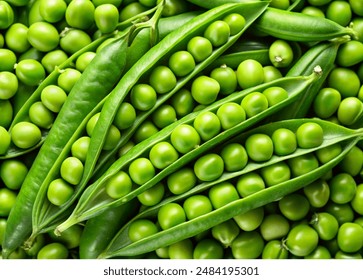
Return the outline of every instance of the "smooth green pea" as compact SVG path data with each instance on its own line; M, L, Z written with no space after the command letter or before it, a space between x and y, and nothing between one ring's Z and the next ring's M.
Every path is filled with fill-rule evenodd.
M348 42L344 43L339 47L337 55L336 60L339 66L344 67L351 67L360 63L363 61L363 43L359 41L353 40Z
M22 161L15 159L7 159L9 160L4 160L0 166L0 177L7 188L14 190L19 190L28 172L28 167Z
M0 191L0 216L7 217L9 214L12 208L15 203L17 195L15 192L15 191L5 188L1 188Z
M13 119L13 107L11 102L9 101L11 100L0 100L0 127L7 128L9 127Z
M161 206L158 212L158 220L160 227L164 230L168 229L182 223L186 221L186 215L184 210L182 206L176 203L170 202L172 203L165 204Z
M218 68L213 69L210 74L210 77L218 82L220 86L220 93L223 95L228 95L236 91L238 83L237 80L237 76L235 72L232 68L228 66L224 64Z
M188 220L191 220L195 218L208 213L212 211L213 207L210 200L207 196L203 195L194 195L190 197L189 197L184 201L183 206L186 216Z
M146 11L147 9L148 8L142 5L138 2L131 2L122 8L120 11L119 19L121 23L122 22L125 21L131 18L140 14L141 13Z
M136 84L131 91L130 98L132 104L135 108L139 110L144 111L151 109L155 105L157 98L157 94L154 88L151 86L147 84Z
M142 239L152 235L158 232L158 228L157 227L152 221L145 219L137 219L130 224L128 232L129 239L133 242L135 242Z
M315 114L319 117L325 119L326 119L332 116L337 110L341 101L341 95L338 90L337 90L333 88L322 88L318 93L314 100L313 106Z
M37 255L37 259L67 259L69 254L68 250L66 246L62 244L57 242L53 242L46 245L40 249Z
M308 225L304 224L299 224L292 228L289 232L286 239L286 245L289 251L294 255L299 257L303 257L309 255L315 250L318 245L319 237L317 233L313 228Z
M171 192L176 195L184 193L189 190L196 185L197 179L197 178L192 168L187 167L183 167L175 172L168 176L167 181L167 185L170 191Z
M339 91L342 97L342 98L351 97L357 96L360 86L360 81L357 73L351 69L350 68L342 67L336 67L330 72L328 77L327 80L327 86L335 89Z
M32 122L36 125L41 128L49 129L52 125L54 121L55 117L52 111L51 111L40 101L38 101L31 105L29 109L29 117L31 121Z
M0 126L0 155L1 155L6 153L10 145L11 141L11 137L7 130L4 127Z
M16 65L17 58L15 54L12 50L8 49L0 49L0 62L1 60L0 68L0 72L4 71L8 71L11 72L14 68L15 63Z
M136 111L134 107L129 103L127 102L123 102L120 106L116 113L115 117L113 121L114 125L120 130L129 128L133 125L135 120L136 120Z
M283 162L278 162L271 165L262 168L261 170L261 174L265 182L266 186L270 187L287 181L291 178L291 172L289 167L287 163Z
M353 222L355 215L354 211L350 203L340 204L338 204L330 200L327 204L323 209L324 211L329 213L333 215L338 221L339 225L341 225L347 222Z
M131 140L130 140L125 143L125 144L120 147L117 154L118 158L119 158L124 155L134 146L135 146L135 143Z
M341 145L340 143L336 143L331 145L320 149L316 151L316 155L319 161L323 164L329 162L329 161L334 159L341 153L342 149Z
M153 112L152 117L152 119L155 124L158 128L163 128L176 121L177 120L176 113L175 109L170 105L166 104L163 104Z
M217 209L228 204L229 203L239 199L239 196L235 186L228 182L222 182L212 186L209 190L208 195L211 202L214 208Z
M257 61L252 59L248 59L243 61L238 65L237 70L237 78L239 86L243 89L249 88L263 83L264 79L264 72L263 67L260 62Z
M268 214L270 215L265 215L263 220L260 226L260 232L264 240L269 241L277 239L281 239L287 235L290 229L290 225L288 220L283 215L279 214Z
M290 66L294 58L294 54L291 45L285 40L277 39L270 45L269 50L269 58L272 65L278 68L284 68Z
M82 75L81 72L75 69L71 68L66 68L66 69L62 71L57 80L58 86L62 88L66 93L69 93L75 84L81 76Z
M97 55L96 52L90 51L88 51L83 53L77 58L76 63L76 69L81 72L85 72L84 71L91 62L95 57Z
M67 94L66 93L61 87L54 85L47 85L41 92L41 100L45 107L49 110L55 113L58 113L62 107L64 103L67 98Z
M9 99L15 95L18 89L18 79L16 75L14 73L6 71L2 71L4 72L0 72L0 101L1 99L5 100Z
M210 139L219 134L219 133L221 129L221 124L219 119L217 115L212 112L205 111L207 112L202 112L198 114L194 121L193 125L195 129L196 129L200 136L203 141L206 141Z
M331 259L331 254L329 250L326 247L319 245L308 255L303 257L305 258L303 259Z
M264 75L264 83L268 82L273 81L279 78L282 78L283 75L282 75L281 71L277 68L271 65L267 65L263 67ZM283 96L280 92L279 97L281 96L281 97ZM267 97L268 99L270 98L267 93Z
M100 112L98 112L89 119L86 125L86 131L88 136L91 137L94 129L98 121L100 114Z
M288 219L292 221L297 221L302 219L307 216L308 213L310 209L310 205L307 199L301 194L297 193L293 193L285 196L281 199L278 201L279 208L282 214Z
M273 142L269 136L265 134L259 133L251 135L247 138L245 142L245 146L248 156L253 160L257 162L267 161L268 160L272 157L274 149L273 144Z
M339 245L340 251L341 250L346 253L355 253L359 251L363 246L363 227L357 224L348 222L343 224L339 227L339 229L337 235L338 247Z
M168 252L170 259L192 259L193 257L193 250L194 250L192 241L189 239L184 239L184 240L171 244L168 248Z
M115 174L110 178L109 178L105 184L105 188L106 192L111 198L116 199L120 198L124 196L130 192L132 188L132 181L128 174L125 172L121 170Z
M170 68L176 76L180 77L185 76L192 72L194 69L196 64L194 58L190 52L182 50L176 52L171 55L169 59L168 64Z
M232 13L223 18L223 22L224 20L228 25L230 29L230 34L231 36L235 35L242 30L245 26L246 22L245 18L241 15L237 13Z
M319 163L317 158L314 154L310 153L288 159L288 163L292 172L293 177L297 177L303 175L312 171L318 168L319 167Z
M79 224L75 224L62 232L61 236L57 236L53 231L49 233L51 238L54 242L59 242L66 246L66 248L71 249L73 249L79 247L81 237L83 230L83 226Z
M65 18L67 23L72 27L86 30L87 29L94 23L94 16L95 8L92 2L88 0L74 0L69 3L65 12Z
M5 218L0 218L0 245L1 247L4 239L5 233L5 232L7 221Z
M324 180L319 179L308 185L303 188L303 191L311 206L313 207L320 208L326 205L329 200L330 194L330 189L328 183Z
M192 54L196 62L200 62L204 60L210 56L212 54L213 48L211 41L204 37L198 36L196 36L191 39L190 40L187 45L187 51Z
M111 150L115 148L116 148L117 145L121 138L121 133L119 129L114 125L112 124L109 128L106 136L105 141L103 145L103 150Z
M266 97L268 102L268 106L273 106L279 103L288 98L288 93L284 88L275 86L276 87L270 87L264 90L262 93Z
M307 122L299 126L296 132L297 143L300 148L308 149L311 148L317 147L321 145L324 139L324 132L322 128L319 124L311 122Z
M335 255L335 259L362 259L362 254L358 253L347 253L342 251L338 251Z
M336 237L337 233L338 233L339 225L337 220L332 214L325 212L319 212L314 214L310 223L311 223L312 227L316 230L318 234L320 239L325 240L330 240Z
M141 203L146 206L151 206L155 205L160 202L163 198L164 197L165 189L164 184L160 183L159 183L146 190L137 196L137 197L140 202Z
M40 84L44 79L46 77L46 73L44 68L42 64L39 62L33 59L25 59L16 64L15 69L15 71L16 75L20 81L27 85L32 86L36 86Z
M47 197L49 201L53 204L57 206L60 206L66 202L70 199L74 192L74 190L72 186L64 180L60 178L54 180L49 184L47 192Z
M252 231L250 232L241 232L238 237L234 240L231 246L232 252L233 257L237 259L256 259L261 255L264 248L264 243L263 239L260 234L256 231Z
M305 6L301 11L301 13L309 15L318 17L325 18L325 13L320 8L312 6ZM330 0L328 0L329 3Z
M264 208L262 207L258 207L245 212L233 217L234 220L239 227L242 231L253 231L257 229L261 224L264 218Z
M32 147L39 143L42 137L40 129L35 125L33 123L27 122L19 122L13 126L11 133L11 139L14 144L18 147L23 149L27 149Z
M355 0L349 0L349 3L351 7L353 13L354 13L360 16L363 16L363 3L362 5L361 1Z
M158 94L164 94L170 91L176 86L177 82L177 81L176 77L170 68L166 66L161 65L156 67L152 70L150 74L149 81L150 84L155 90Z
M262 190L265 189L265 183L263 179L258 173L254 172L250 172L242 175L238 178L236 187L240 196L245 197L252 194Z
M363 104L361 100L360 100L356 97L347 97L342 100L338 108L337 115L337 117L340 123L347 126L354 124L359 118L363 111Z
M113 32L116 28L119 21L119 12L117 8L117 7L112 4L101 4L95 8L94 13L95 24L102 33L108 33Z
M184 88L183 88L173 95L170 102L174 109L178 117L182 117L192 112L195 106L194 104L195 102L192 96L190 91Z
M329 182L330 190L330 198L333 202L341 204L344 204L350 202L353 198L355 194L357 186L357 185L354 179L350 174L346 173L339 173L334 176Z
M282 242L278 240L271 240L266 243L262 253L261 259L287 259L288 257L288 253L287 249L283 246Z
M291 154L296 150L297 146L297 141L295 133L288 129L284 128L279 128L272 133L271 138L273 142L274 150L275 155L283 156Z
M217 98L218 94L220 90L220 86L218 82L212 78L204 75L198 77L192 82L191 89L191 93L195 101L203 105L208 105L214 102Z
M346 173L348 173L352 176L357 176L360 172L362 170L363 164L363 152L358 146L354 146L346 155L338 165L341 170Z
M68 59L68 55L62 50L58 49L46 53L43 57L42 56L41 63L47 72L48 73L50 73L63 63Z
M177 152L173 146L169 142L163 141L154 145L151 149L149 153L149 156L150 160L155 167L159 169L163 169L168 166L170 165L177 160L179 156Z
M82 30L78 29L68 29L62 34L61 35L59 44L62 50L69 54L73 54L90 44L92 40L89 34Z
M224 251L222 245L217 241L213 239L209 238L208 239L204 239L198 242L195 247L193 253L193 259L222 259L224 254Z
M236 223L233 219L231 219L226 221L216 225L216 226L212 227L211 231L213 238L214 238L220 242L225 248L230 247L233 241L238 235L240 231L240 229Z
M208 39L212 44L214 47L218 47L224 44L228 41L230 34L230 28L228 24L224 21L220 20L216 20L209 25L208 26L204 32L204 37Z
M91 140L89 136L85 136L78 138L72 145L71 150L72 156L77 158L83 162L85 162Z
M0 30L2 29L6 29L14 23L14 11L12 7L5 1L1 1L0 4Z
M245 149L241 144L237 143L230 143L232 144L228 144L223 147L220 154L225 164L225 170L229 172L232 172L241 170L246 166L248 161L248 157L247 153Z
M247 95L242 99L241 104L242 107L246 113L247 117L249 118L254 116L266 110L269 106L267 97L263 94L259 92L252 92Z
M28 27L25 25L21 23L15 22L17 23L12 24L7 30L5 34L5 43L8 49L9 49L17 53L23 53L29 49L31 45L30 44L27 38Z
M172 144L178 152L182 153L183 154L187 153L196 148L200 145L201 140L199 135L197 131L193 126L186 124L180 124L173 130L170 136L170 139Z
M228 102L223 104L218 108L218 109L216 113L218 117L220 120L222 128L225 130L229 129L245 121L246 117L246 113L244 109L238 104L234 102Z
M151 121L147 120L145 122L141 124L135 132L134 137L134 139L135 143L139 143L144 140L149 138L151 136L158 132L159 130Z
M204 181L211 181L215 180L221 176L223 174L224 170L224 162L221 156L217 154L213 153L209 153L198 158L194 164L194 170L195 174L199 180Z
M62 162L60 170L60 174L63 179L69 183L73 185L77 185L81 180L83 173L84 168L83 164L78 158L74 157L68 157Z
M356 189L355 195L351 201L351 205L354 211L360 215L363 215L363 184L359 184Z
M129 169L129 174L132 180L137 184L141 185L145 183L149 180L154 177L155 173L155 169L150 160L146 158L139 158L137 159L136 159L130 164Z
M28 31L27 35L29 43L36 49L43 52L48 52L54 49L58 46L60 38L58 31L52 24L45 22L37 22L30 25Z
M348 25L351 20L352 16L352 11L349 3L344 1L333 1L327 6L325 14L327 18L339 24L344 27Z
M48 22L53 23L61 21L65 17L65 13L67 8L67 3L63 0L41 0L39 6L39 12L42 18Z

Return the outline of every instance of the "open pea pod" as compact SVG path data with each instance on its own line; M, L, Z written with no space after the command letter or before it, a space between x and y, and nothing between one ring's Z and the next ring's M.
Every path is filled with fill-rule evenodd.
M294 120L288 120L271 123L251 130L238 136L229 142L235 142L241 141L251 135L258 133L272 134L276 129L283 128L289 129L294 132L303 124L313 122L321 126L324 132L323 142L319 146L305 149L299 148L291 154L283 156L274 155L270 160L261 163L249 162L242 170L234 172L225 172L221 177L214 181L201 183L183 194L176 196L171 196L165 199L158 204L142 211L126 224L117 234L99 258L132 257L156 250L187 238L190 238L238 215L280 199L286 195L295 191L301 188L323 176L341 161L345 156L363 136L363 130L353 130L334 124L330 122L317 119L298 119ZM162 230L156 233L134 242L129 239L128 232L131 224L138 219L148 219L155 220L159 210L162 206L172 202L181 202L187 198L195 194L201 193L220 183L232 181L242 175L251 172L256 172L263 168L282 161L287 161L305 155L318 152L319 150L326 149L336 144L340 145L341 149L339 154L320 164L318 168L266 188L262 190L233 201L219 208L190 220L177 225L168 229Z
M175 87L169 92L160 95L154 106L151 110L140 112L131 128L121 131L122 136L117 146L113 151L115 153L117 149L128 141L138 127L156 108L162 104L188 82L192 78L209 65L212 61L218 57L239 38L248 27L263 11L267 7L268 2L262 1L260 2L253 2L246 4L236 4L226 5L206 12L196 17L167 36L159 43L148 51L132 68L128 70L107 98L104 105L92 135L85 163L84 172L81 182L77 185L75 193L71 200L74 200L82 191L91 177L95 166L102 151L103 144L107 135L108 130L111 125L120 104L129 94L133 86L147 75L152 68L156 66L167 57L178 50L185 49L189 40L194 37L203 35L206 28L212 23L217 20L223 19L227 15L233 13L239 13L245 18L245 22L244 26L240 28L236 34L232 34L224 44L215 48L210 56L206 59L198 63L191 73L179 79ZM45 201L46 190L47 186L43 184L42 190L37 197L35 211L33 212L34 222L34 227L37 231L49 226L52 222L66 207L58 208L51 205ZM43 211L42 209L46 209L47 214L41 217L39 213ZM71 204L67 202L67 207ZM109 156L113 153L107 153Z
M312 83L317 80L320 74L314 73L308 76L283 78L238 92L232 94L210 105L203 110L192 113L188 115L176 122L166 127L154 135L131 148L126 154L122 156L95 182L86 189L81 196L73 212L67 220L56 228L56 232L60 233L71 225L90 218L97 215L111 207L115 207L124 203L134 198L141 193L155 185L168 175L174 172L203 153L219 145L228 139L238 134L266 118L273 113L278 111L287 106ZM198 147L183 155L165 168L161 170L151 179L136 188L121 198L114 199L107 195L105 191L104 185L107 180L121 170L128 167L131 162L137 158L147 155L152 147L158 143L169 139L172 132L181 124L192 124L197 116L205 112L215 112L224 104L231 102L240 103L242 99L250 93L267 89L274 86L283 88L288 94L288 98L245 120L232 127L225 130L214 137L200 144Z

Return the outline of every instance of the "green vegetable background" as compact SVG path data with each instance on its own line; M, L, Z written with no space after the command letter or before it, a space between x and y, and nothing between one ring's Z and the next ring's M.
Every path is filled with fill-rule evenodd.
M363 259L363 2L359 0L143 0L0 0L0 254L2 259L110 259L115 258L166 259Z

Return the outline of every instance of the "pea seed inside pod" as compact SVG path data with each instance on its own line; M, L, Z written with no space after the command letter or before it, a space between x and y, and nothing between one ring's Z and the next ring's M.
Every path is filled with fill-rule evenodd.
M296 134L298 146L302 148L313 148L318 146L322 144L323 140L324 134L322 127L318 124L317 123L309 122L310 123L305 123L303 124L297 129Z
M269 49L269 58L271 62L275 67L280 68L287 67L292 63L294 56L292 48L288 42L283 40L275 40L271 45Z
M272 140L268 135L264 134L255 134L250 136L246 139L245 146L248 156L253 160L257 162L267 161L268 160L272 157L274 149Z

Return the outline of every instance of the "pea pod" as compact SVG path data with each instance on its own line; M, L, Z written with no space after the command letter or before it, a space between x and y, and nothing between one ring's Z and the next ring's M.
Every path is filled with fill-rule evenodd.
M315 73L307 77L284 78L232 94L214 103L201 111L189 114L180 120L168 126L156 134L130 149L125 155L120 158L94 183L87 188L82 195L72 215L63 223L56 228L56 231L61 232L68 227L73 224L97 215L108 208L122 204L132 199L144 191L156 184L167 175L173 172L202 153L212 148L233 136L262 120L271 114L285 107L291 102L309 85L317 79L318 75ZM127 166L135 159L147 153L149 149L157 143L169 138L173 130L180 124L190 124L201 112L215 112L224 104L228 102L240 102L242 98L252 92L260 91L273 86L278 86L284 88L289 94L288 98L258 114L221 133L200 145L195 149L187 153L166 168L162 170L150 180L123 197L115 200L107 197L104 191L103 185L106 180L123 168Z
M73 134L90 110L96 106L115 84L121 75L126 60L127 32L124 35L103 49L97 57L91 62L92 66L87 68L79 81L74 87L57 118L51 131L47 137L48 140L43 144L34 163L31 168L20 192L18 196L17 202L9 216L7 229L3 246L3 256L6 258L14 250L21 245L31 232L32 223L31 218L34 202L39 190L39 188L49 172L53 167L53 163L57 161L59 154L67 143L69 136Z
M324 134L324 138L323 142L320 146L309 149L299 149L287 156L280 156L272 157L269 161L262 163L249 163L243 170L236 172L224 173L218 180L204 183L196 186L189 191L179 196L171 196L155 206L142 211L120 230L99 258L109 258L118 257L135 256L161 248L165 247L181 240L192 237L212 227L230 219L238 215L280 199L284 196L299 189L321 177L339 163L363 135L361 130L351 130L346 128L329 122L316 119L296 119L271 123L251 130L246 133L241 135L242 138L257 133L266 133L268 134L277 129L283 127L293 131L306 122L315 122L323 128ZM147 219L154 218L160 208L168 203L173 202L182 201L194 194L199 193L221 182L232 180L237 176L253 171L259 170L274 163L294 158L306 154L316 152L327 147L339 143L342 147L340 154L334 158L322 164L316 169L304 174L254 193L242 198L233 201L223 206L212 211L177 225L168 229L163 230L134 242L129 239L128 234L129 227L136 219Z

